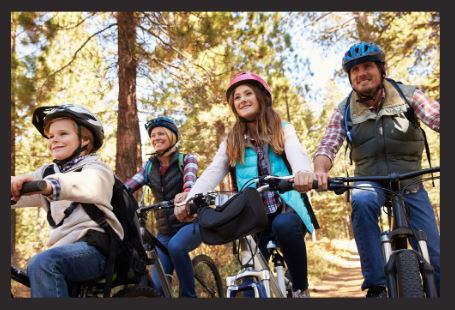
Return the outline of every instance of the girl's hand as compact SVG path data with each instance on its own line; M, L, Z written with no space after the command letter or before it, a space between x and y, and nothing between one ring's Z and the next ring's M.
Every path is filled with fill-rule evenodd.
M294 188L298 191L302 193L305 193L311 190L313 181L315 179L315 175L312 172L308 171L299 171L295 174L294 179Z

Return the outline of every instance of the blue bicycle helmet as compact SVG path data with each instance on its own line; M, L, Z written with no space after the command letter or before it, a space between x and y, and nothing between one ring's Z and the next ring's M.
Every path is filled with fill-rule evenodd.
M150 137L152 129L156 127L164 127L172 131L176 136L178 142L179 136L179 132L176 124L175 121L167 117L161 116L154 119L148 121L145 125L145 127L148 133L149 137Z
M342 65L345 72L349 73L351 68L356 65L361 63L370 61L374 62L385 63L385 54L379 46L374 43L368 42L361 42L351 46L344 56L342 60Z

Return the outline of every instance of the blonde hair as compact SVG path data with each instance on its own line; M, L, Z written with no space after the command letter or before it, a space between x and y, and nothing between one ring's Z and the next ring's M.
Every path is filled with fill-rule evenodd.
M89 144L86 147L85 153L90 154L95 152L94 147L94 137L92 132L87 128L85 126L79 125L71 118L67 117L58 117L48 121L45 125L44 130L45 135L46 133L46 137L49 134L49 130L52 123L56 122L58 120L70 120L72 125L73 125L74 130L79 137L79 133L82 140L86 139L89 140ZM80 134L79 131L79 127L80 129Z
M234 105L234 96L235 90L231 92L228 102L236 118L236 121L232 130L228 133L227 142L227 154L230 166L235 166L236 162L244 163L245 143L244 134L247 134L261 145L266 144L270 144L273 150L277 155L281 155L284 150L284 134L281 122L281 118L273 108L271 98L255 85L251 83L244 83L241 85L246 85L252 88L258 101L260 110L256 122L255 131L250 131L246 123L241 121Z
M165 157L174 153L177 149L176 145L175 145L177 141L177 137L174 132L173 132L169 129L163 126L156 126L162 128L163 128L165 133L169 140L171 146L172 145L174 146L159 157Z

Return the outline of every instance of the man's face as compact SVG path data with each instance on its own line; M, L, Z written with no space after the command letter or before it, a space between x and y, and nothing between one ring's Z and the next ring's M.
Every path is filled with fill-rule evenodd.
M382 80L382 76L380 71L378 67L375 62L366 62L355 65L351 68L350 73L351 83L354 90L359 93L363 95L371 96L375 95L377 90L380 85Z

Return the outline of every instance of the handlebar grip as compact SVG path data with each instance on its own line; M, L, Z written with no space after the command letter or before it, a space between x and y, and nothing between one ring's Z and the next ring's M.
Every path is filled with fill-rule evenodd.
M314 179L312 183L312 189L318 189L319 188L318 181L319 180Z
M34 181L23 183L22 188L20 192L23 194L29 193L42 191L46 189L47 187L47 182L43 180L39 180L41 181Z
M283 193L294 189L293 182L288 180L280 180L276 187L279 193Z

